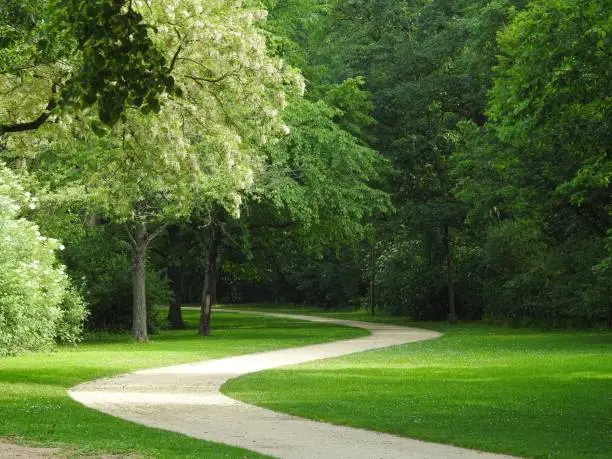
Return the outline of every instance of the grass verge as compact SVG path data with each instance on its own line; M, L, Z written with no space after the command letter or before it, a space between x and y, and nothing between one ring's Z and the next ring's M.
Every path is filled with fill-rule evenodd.
M528 329L516 329L478 324L449 325L432 323L416 324L404 319L380 316L375 321L398 323L439 330L446 333L441 339L405 345L244 376L225 383L223 392L234 398L271 409L322 421L358 427L436 442L527 457L575 459L612 457L612 333L604 331L582 332L552 332ZM365 313L332 313L288 307L258 308L280 312L297 312L358 320L373 320Z
M143 345L132 343L127 335L90 334L84 343L74 348L62 348L52 353L38 353L0 359L0 436L19 443L60 447L74 452L74 456L107 453L125 456L172 458L254 458L263 456L237 448L189 438L181 435L141 426L86 408L71 400L66 393L67 389L82 382L141 369L337 340L364 335L364 331L350 328L258 316L216 312L213 316L214 324L213 335L204 339L196 337L197 311L184 310L184 316L190 329L182 331L163 331L153 336L150 343Z

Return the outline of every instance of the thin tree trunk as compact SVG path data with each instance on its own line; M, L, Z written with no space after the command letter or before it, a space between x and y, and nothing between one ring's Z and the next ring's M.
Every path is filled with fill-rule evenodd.
M272 290L273 300L274 304L278 304L282 303L282 297L284 289L284 278L281 268L280 270L278 259L275 257L273 262L274 278L271 286Z
M169 305L168 318L169 327L172 329L184 329L185 325L182 314L181 306L183 297L182 293L183 289L183 275L181 267L169 266L168 269L168 273L172 287L173 293L173 298Z
M84 221L85 226L90 229L96 227L98 223L98 221L97 216L95 212L89 212L85 214Z
M455 309L455 301L454 290L453 271L452 258L451 243L450 238L449 229L448 225L444 225L444 232L446 252L447 276L448 293L449 305L449 314L448 318L451 323L455 323L457 321L457 317Z
M183 320L181 307L183 300L184 278L180 255L177 259L170 256L168 263L168 276L173 294L173 298L169 305L168 314L167 318L170 329L185 329L185 324ZM170 225L167 229L168 240L171 247L175 247L182 248L181 241L181 235L180 228L176 225Z
M216 303L217 264L218 250L218 236L215 227L211 225L211 243L208 256L208 265L205 276L202 293L199 329L199 336L209 336L211 331L211 318L212 308Z
M370 301L371 315L374 316L375 314L375 258L376 252L375 247L376 241L374 235L371 242L370 259Z
M146 257L146 252L149 240L145 223L137 223L135 233L133 238L132 271L133 307L133 315L132 338L138 342L148 342L147 325L146 294L145 279Z
M423 232L423 242L424 254L427 267L431 267L433 264L433 247L432 236L429 229L425 229Z

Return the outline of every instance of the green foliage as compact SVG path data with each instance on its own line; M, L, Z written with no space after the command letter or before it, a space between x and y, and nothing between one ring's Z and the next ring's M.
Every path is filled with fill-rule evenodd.
M544 297L542 288L545 278L545 265L546 249L537 227L530 222L514 221L507 221L498 226L491 228L484 249L483 261L488 273L484 286L487 310L487 314L495 318L507 318L518 322L532 317L545 316L553 312L549 309L551 305Z
M173 89L170 66L161 50L153 44L149 32L151 25L146 23L141 15L132 8L132 2L109 0L82 1L70 0L17 1L9 0L0 7L0 29L2 37L0 44L0 86L8 86L15 97L22 92L30 104L24 104L16 98L10 101L7 118L0 128L0 132L21 126L25 130L37 130L48 118L51 111L73 112L77 109L95 108L101 121L108 124L114 124L127 107L148 111L160 108L159 95ZM30 119L41 121L29 124Z
M451 303L446 290L453 283L457 310L466 318L485 317L517 323L545 322L558 326L612 323L610 240L612 216L611 105L609 93L611 24L608 1L548 0L250 0L243 2L180 0L154 2L102 0L4 1L0 7L0 92L11 96L0 99L0 153L17 170L28 171L32 190L46 203L68 207L66 225L78 233L83 213L128 226L146 225L150 234L170 221L190 243L175 244L167 238L151 258L150 293L166 301L162 271L172 266L180 271L194 300L208 261L204 227L213 225L222 239L220 291L232 298L305 301L328 305L362 305L372 280L369 263L375 238L375 284L379 308L419 318L443 318ZM107 322L129 304L125 235L111 225L69 236L69 230L55 232L70 246L63 256L73 276L86 278L96 325ZM89 253L97 254L91 267L77 259Z
M335 116L335 120L343 129L359 139L366 140L373 140L367 130L376 122L371 114L374 109L371 93L365 87L365 79L361 77L349 78L337 84L325 84L314 89L328 105L337 109L338 111Z
M314 244L336 245L358 240L365 235L364 219L375 213L389 210L390 206L387 195L371 185L383 170L385 163L373 150L359 144L356 138L335 123L333 118L340 113L321 101L315 103L305 100L293 100L285 116L292 133L281 142L269 149L269 160L276 173L272 174L265 190L265 196L273 205L287 215L287 220L299 222L298 230Z
M49 1L21 0L4 0L0 6L0 74L13 73L17 74L24 71L31 66L45 63L58 58L62 53L62 45L57 40L54 44L51 28L40 22L41 15L47 12Z
M68 32L75 42L75 51L80 54L81 60L78 71L73 74L63 90L63 96L66 102L86 107L94 105L98 106L98 116L102 122L111 125L117 122L126 107L134 107L146 113L153 111L158 113L161 108L160 94L173 91L174 84L171 63L167 61L163 50L156 46L149 35L149 29L153 26L146 23L142 15L132 7L133 2L125 0L90 0L85 2L80 0L55 0L59 27Z
M86 212L128 227L133 249L133 279L135 298L134 337L146 341L144 294L145 288L144 269L148 246L170 220L187 219L196 208L219 205L238 218L244 194L253 190L256 176L263 171L265 146L277 142L289 132L280 114L286 105L286 97L303 94L305 84L299 72L267 52L265 37L257 24L265 18L267 12L235 2L182 0L161 2L97 0L91 2L67 1L49 2L58 6L49 20L59 31L58 40L67 43L69 59L49 62L46 74L41 74L34 61L26 73L19 71L0 75L0 90L17 96L0 102L0 134L7 134L4 147L23 170L33 173L37 188L43 188L47 199L70 205L74 209L83 206ZM126 306L123 264L113 259L112 282L100 284L111 298L93 298L96 311L103 305L102 317L114 316L117 308ZM21 123L23 116L36 117L34 122ZM46 17L35 17L34 25L46 22ZM21 94L35 93L20 101Z
M477 134L472 129L455 160L456 194L471 206L472 223L491 225L487 236L474 232L473 242L483 246L485 305L489 314L519 322L542 321L557 325L585 325L609 322L612 310L609 273L598 272L605 249L605 236L611 225L612 205L610 190L610 121L612 114L608 92L610 63L605 44L611 25L604 1L591 2L587 7L583 2L534 1L515 17L511 23L499 36L500 57L494 75L488 111L492 121Z
M2 37L0 44L0 69L4 78L34 86L39 79L47 93L51 87L60 96L50 107L72 112L94 107L101 122L110 125L114 125L129 107L146 113L160 110L162 93L174 92L173 62L167 57L164 49L155 44L150 33L156 29L156 25L145 18L132 1L122 0L93 0L89 1L71 0L17 1L9 0L0 7L0 29ZM34 106L32 115L34 119L41 113L44 106ZM38 124L27 129L37 129Z
M86 314L83 302L78 293L71 285L62 265L57 264L55 251L63 247L57 240L41 236L38 226L22 217L26 207L35 207L36 200L23 190L13 173L0 163L0 355L15 354L27 351L44 350L51 348L56 342L67 343L75 343L80 341L83 323Z
M592 216L595 224L603 234L609 229L612 206L610 190L612 162L608 148L612 142L610 121L612 117L612 102L609 95L610 57L609 49L612 26L608 0L600 0L586 3L578 1L539 0L534 2L514 19L510 26L499 35L500 55L489 111L499 138L516 149L523 167L529 168L531 186L543 188L550 194L557 192Z
M476 127L483 124L487 90L491 80L491 68L496 55L495 36L519 2L488 2L476 0L453 1L437 0L433 1L331 2L333 6L326 19L327 35L316 35L313 40L320 40L312 59L327 68L327 81L363 75L374 106L375 124L365 125L366 139L390 160L395 170L387 185L398 212L380 223L377 232L382 251L377 264L377 296L379 307L418 317L444 317L443 308L448 306L446 287L446 258L458 258L450 253L445 234L449 231L454 240L470 210L452 191L457 177L453 173L452 155L466 135L456 128L471 121ZM458 307L471 289L466 285L466 292L457 292ZM469 277L459 268L457 277L464 280ZM477 312L480 305L463 309Z
M440 266L433 266L427 263L426 256L426 251L421 242L417 240L402 240L383 244L381 252L376 261L376 281L377 303L378 307L394 315L404 315L417 320L444 320L447 315L447 301L445 297L446 279L444 269Z
M128 330L132 323L132 304L131 251L115 228L103 226L87 230L81 240L73 242L66 251L66 256L70 261L66 261L68 273L76 278L83 278L87 288L85 296L90 306L91 313L88 323L89 328L97 330ZM147 320L149 331L153 332L162 324L154 312L153 306L169 304L169 291L165 276L161 277L155 270L155 265L149 265L146 274L147 296Z
M336 83L350 77L366 76L366 89L371 93L376 124L366 127L368 141L391 161L395 170L389 185L398 212L378 225L377 295L379 307L418 317L439 317L439 308L446 303L446 258L452 258L456 305L465 317L485 316L520 323L543 322L558 326L609 323L612 309L608 291L610 281L605 244L611 216L609 58L610 21L605 1L577 2L504 0L418 1L328 2L329 10L318 10L319 26L303 25L301 40L319 81ZM450 255L443 234L450 227Z

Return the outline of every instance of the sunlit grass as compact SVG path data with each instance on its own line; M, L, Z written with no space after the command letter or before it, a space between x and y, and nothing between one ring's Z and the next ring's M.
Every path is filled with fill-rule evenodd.
M133 344L127 335L105 334L90 334L84 343L75 348L63 348L48 354L36 353L18 357L0 358L0 437L9 437L14 441L59 446L84 454L103 451L121 455L138 455L148 457L186 458L227 458L262 457L257 454L231 447L193 439L180 435L141 426L102 414L84 407L69 399L65 391L72 386L85 381L140 369L309 344L359 336L366 332L350 328L256 316L215 312L212 336L203 339L196 336L197 311L184 311L190 329L182 331L165 331L151 337L151 342L145 345Z
M446 332L442 339L406 345L245 376L228 382L222 390L230 396L276 410L318 420L387 432L404 436L521 456L545 458L612 458L612 334L608 332L554 332L515 329L476 324L452 325L431 323L415 324L401 318L379 317L379 321L420 325ZM325 313L311 309L310 313L360 320L368 319L367 313ZM304 312L300 309L283 308L285 312Z

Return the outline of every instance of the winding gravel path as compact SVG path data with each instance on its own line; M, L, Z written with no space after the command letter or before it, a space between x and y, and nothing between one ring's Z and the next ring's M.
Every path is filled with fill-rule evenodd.
M87 406L112 415L144 425L181 433L196 438L233 445L272 456L289 459L335 459L352 458L375 459L414 459L497 458L510 457L426 442L359 429L328 424L279 413L239 402L221 394L220 387L228 380L248 373L412 342L436 338L441 335L437 332L400 326L297 315L239 311L245 313L336 324L362 328L372 332L369 336L330 343L264 352L142 371L78 385L69 390L69 395L75 400Z

